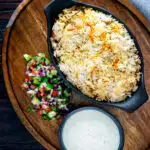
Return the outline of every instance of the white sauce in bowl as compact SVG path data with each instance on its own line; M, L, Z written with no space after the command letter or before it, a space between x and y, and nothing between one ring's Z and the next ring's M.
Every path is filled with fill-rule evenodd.
M119 130L117 126L111 118L102 112L93 109L86 109L77 112L70 116L66 121L62 130L62 139L64 144L67 149L68 150L118 150L118 149L120 142L120 137Z

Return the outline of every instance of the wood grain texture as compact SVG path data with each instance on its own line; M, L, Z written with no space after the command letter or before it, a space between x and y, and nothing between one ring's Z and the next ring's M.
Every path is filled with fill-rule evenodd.
M133 13L135 14L133 15L136 15L139 19L145 26L148 30L150 33L150 22L146 19L142 13L140 13L138 9L133 5L132 6L128 0L119 0L119 2L123 4L125 6Z
M23 54L28 53L35 56L39 52L44 52L48 56L47 35L47 29L46 18L43 9L50 0L24 0L24 2L20 5L11 18L7 29L5 35L2 54L3 56L3 70L7 91L10 98L13 106L19 117L25 126L36 139L45 147L50 150L59 149L58 139L57 135L58 131L58 127L61 121L45 121L35 114L32 114L25 112L29 102L29 99L21 87L24 80L25 75L24 74L26 65L23 59ZM123 126L125 133L125 143L124 150L142 150L147 148L150 143L150 123L149 119L150 115L150 103L148 100L143 106L133 113L128 113L118 109L114 108L105 107L108 111L115 115L120 121ZM115 0L82 0L82 2L88 2L100 6L104 7L112 12L116 15L123 21L124 21L136 37L139 44L142 50L144 56L145 70L145 77L146 87L149 94L150 92L150 67L149 69L150 61L150 46L149 42L150 38L148 30L144 26L135 15L134 15L125 7ZM94 105L78 95L74 94L72 101L78 107L88 105Z

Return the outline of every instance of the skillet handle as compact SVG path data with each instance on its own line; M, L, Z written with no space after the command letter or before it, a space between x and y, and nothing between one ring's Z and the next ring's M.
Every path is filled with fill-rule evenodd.
M149 97L146 91L144 80L144 74L142 74L141 81L139 87L136 92L135 92L133 96L131 96L128 100L121 103L115 104L115 106L120 108L128 112L133 112L137 109L147 101Z
M149 97L146 90L145 85L144 78L144 74L142 74L141 81L141 83L139 84L141 84L138 89L137 92L136 91L133 97L131 97L131 102L133 103L130 103L131 109L131 111L133 111L138 108L142 105L147 101Z

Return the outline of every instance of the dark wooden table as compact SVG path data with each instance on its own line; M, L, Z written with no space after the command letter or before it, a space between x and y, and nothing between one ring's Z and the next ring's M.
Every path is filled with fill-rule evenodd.
M15 9L21 1L22 0L0 0L0 150L42 150L44 149L30 134L21 123L12 107L12 106L7 95L3 78L2 71L1 57L2 41L5 28L11 15Z

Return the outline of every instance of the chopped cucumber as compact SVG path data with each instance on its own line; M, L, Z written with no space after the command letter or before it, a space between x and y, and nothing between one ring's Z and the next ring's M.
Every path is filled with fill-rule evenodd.
M30 55L26 54L24 54L24 58L28 63L32 58Z
M34 90L36 94L38 92L38 88L36 88Z
M61 103L62 102L66 101L66 99L62 99L61 98L57 99L57 102Z
M56 120L56 118L54 117L52 118L50 119L52 120Z
M49 120L49 119L46 114L42 114L42 118L45 120Z
M64 94L67 98L68 97L70 96L70 92L66 89L64 90Z
M51 119L57 115L58 114L54 111L52 111L47 114L47 115L49 119Z
M40 81L38 80L33 80L33 84L35 85L39 85L40 83Z
M30 112L35 112L34 108L33 110L32 108Z
M48 94L47 97L47 99L51 99L51 94Z
M37 80L41 81L42 79L43 78L39 76L35 76L34 78L33 76L33 80Z
M45 62L45 58L43 56L40 60L40 63Z
M48 65L50 65L50 60L46 58L45 60L45 64Z
M57 89L58 91L62 91L62 87L59 85Z
M53 76L52 76L50 71L48 69L46 73L46 74L48 78L52 79Z
M58 95L61 96L62 95L62 91L58 91Z
M53 84L54 82L55 84L59 82L59 78L54 78L53 80Z
M36 96L32 99L31 103L34 105L40 106L38 105L40 105L40 101Z
M56 76L57 74L57 70L51 70L51 72L52 76Z
M48 113L44 110L42 110L42 114L46 114Z
M47 86L47 83L41 83L39 87L39 89L40 89Z
M51 75L46 76L51 79L54 77Z
M29 106L27 109L27 112L31 112L31 108Z
M61 110L68 110L68 109L65 104L61 104L57 106L59 107L58 108Z
M37 76L33 78L33 84L36 85L40 85L40 83L42 79L40 76Z
M33 97L34 96L36 92L34 90L31 90L27 91L27 94L31 97Z
M49 79L46 77L44 77L43 82L48 82Z
M46 89L46 91L51 91L49 90L53 89L53 85L51 84L47 84Z
M58 107L59 109L63 109L64 107L64 105L63 104L59 104Z
M39 70L43 67L42 66L40 63L39 65L37 65L36 69Z
M51 107L52 110L56 112L56 107Z
M27 108L27 112L35 112L35 111L32 104L29 104L31 105Z

